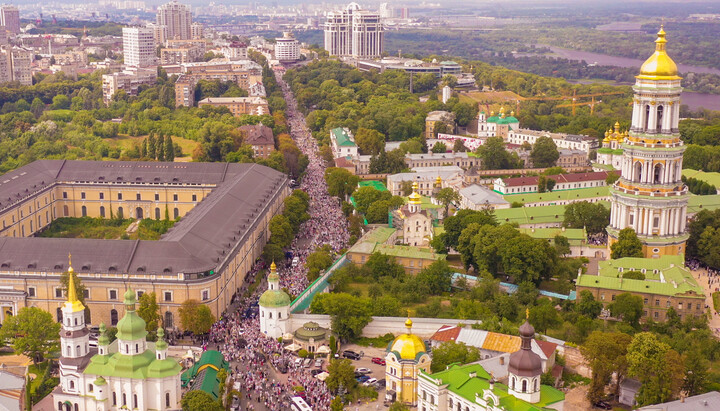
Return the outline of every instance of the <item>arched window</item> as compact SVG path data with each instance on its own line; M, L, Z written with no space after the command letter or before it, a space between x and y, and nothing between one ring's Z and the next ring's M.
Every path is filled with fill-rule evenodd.
M92 392L94 391L94 387L93 384L88 384L88 392Z
M174 208L173 215L174 217L172 218L176 219L179 218L179 210L178 208Z
M103 219L105 216L105 208L104 206L100 206L100 215Z
M62 404L63 406L62 402L59 401L58 404L58 411L62 411Z
M80 356L81 354L80 349L80 345L77 345L76 348L76 355Z
M118 207L118 218L120 219L124 218L123 211L123 207Z
M63 321L63 317L62 310L59 306L56 310L57 322L62 323Z
M511 389L513 390L515 389L515 385L516 381L515 377L512 377L511 380Z
M527 381L528 380L524 379L522 381L522 388L521 392L525 393L526 391L527 393Z
M656 164L654 168L654 175L653 180L654 178L654 184L661 184L662 182L663 167L662 164Z
M662 131L662 125L664 113L664 106L661 105L657 107L657 115L656 130L660 131L661 129Z
M116 392L113 392L112 395L112 401L113 405L117 405L117 399Z
M127 406L127 400L126 395L124 392L122 395L122 404L123 406Z
M87 215L87 207L83 205L81 208L81 213L82 217L86 217Z
M644 120L644 130L642 131L647 131L649 127L649 119L650 109L650 105L646 105L645 107Z
M534 379L534 391L538 391L538 379L536 379L538 378Z
M633 181L635 182L639 182L641 181L642 173L642 163L638 161L634 164L633 168Z
M170 407L170 394L171 393L167 392L165 394L165 405L166 407Z
M112 309L110 313L111 319L111 325L113 326L117 325L118 319L118 314L117 310L113 309Z
M137 207L135 211L136 217L138 219L143 219L143 209L141 207Z
M68 217L69 215L69 209L67 205L64 205L63 208L63 215L64 217Z
M79 407L78 403L75 403L74 406L74 411L79 411Z
M161 218L161 212L159 207L156 207L155 210L155 219L158 220Z
M70 389L74 389L75 388L75 384L73 380L71 380L70 379L69 384Z
M173 316L172 312L168 311L167 310L164 316L164 327L167 328L172 328L173 326Z
M133 408L138 408L138 401L137 394L133 394Z
M76 317L74 320L74 325L78 325L78 320Z

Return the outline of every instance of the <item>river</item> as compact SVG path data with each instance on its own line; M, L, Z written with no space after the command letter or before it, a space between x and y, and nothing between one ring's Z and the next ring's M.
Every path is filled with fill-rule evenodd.
M644 60L606 55L597 53L573 50L547 45L537 45L537 47L547 47L558 56L571 60L584 61L589 64L596 63L599 65L603 65L623 67L634 67L639 68L644 62ZM720 95L692 92L683 92L681 96L682 104L687 104L692 110L702 107L712 110L720 110ZM677 65L681 73L689 72L719 74L720 76L720 69L680 64Z

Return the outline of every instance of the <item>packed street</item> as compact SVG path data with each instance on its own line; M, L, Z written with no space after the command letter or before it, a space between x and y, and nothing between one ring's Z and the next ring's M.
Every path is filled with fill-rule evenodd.
M252 295L234 302L221 319L214 324L204 349L218 348L231 365L231 378L240 385L242 410L290 410L290 398L294 393L294 387L303 386L305 400L314 409L329 409L331 398L324 383L311 376L308 369L296 365L293 356L283 349L283 345L274 339L261 335L258 318L248 314L266 288L264 283L258 286ZM287 288L292 295L299 295L308 285L304 260L316 247L327 244L336 252L346 247L349 237L346 220L336 200L329 196L324 178L325 164L317 153L317 144L306 127L304 117L297 109L297 102L279 73L276 78L283 89L287 105L286 113L292 137L304 154L309 157L310 163L300 183L300 188L309 194L310 202L308 212L311 218L300 226L299 233L291 245L293 256L299 258L300 263L293 267L289 264L278 262L278 271L282 286ZM262 268L259 262L253 270L251 277ZM278 368L287 368L287 374L278 373Z

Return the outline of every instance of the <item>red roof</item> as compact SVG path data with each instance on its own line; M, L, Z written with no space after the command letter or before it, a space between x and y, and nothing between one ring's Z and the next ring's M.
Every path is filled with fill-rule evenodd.
M335 164L336 167L343 168L354 168L354 164L350 161L344 157L339 157L334 160Z
M536 342L547 358L550 358L554 351L556 350L557 344L550 342L542 340L537 340L536 338Z
M461 329L460 327L455 326L443 325L430 339L434 341L444 342L451 341L455 341L457 338Z

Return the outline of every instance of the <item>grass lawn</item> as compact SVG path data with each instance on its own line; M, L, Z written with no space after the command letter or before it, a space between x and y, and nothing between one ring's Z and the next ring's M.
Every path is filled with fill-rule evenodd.
M135 142L140 142L148 136L139 136L135 137L126 135L118 135L118 137L104 139L104 141L108 142L111 147L120 147L122 151L130 150ZM183 153L183 157L174 159L176 162L191 161L192 157L191 156L195 148L199 146L198 142L180 137L173 136L172 141L180 146Z
M157 220L146 219L142 221L136 231L128 235L126 232L128 226L135 220L131 219L122 219L124 220L83 217L78 218L72 217L63 217L52 222L50 226L39 235L40 237L61 238L80 238L103 239L123 239L158 240L162 234L166 232L176 221Z

